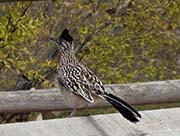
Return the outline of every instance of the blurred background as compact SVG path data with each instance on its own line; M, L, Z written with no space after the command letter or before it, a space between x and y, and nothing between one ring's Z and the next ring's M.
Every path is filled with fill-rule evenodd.
M161 80L180 79L180 0L169 0L165 1L161 0L86 0L69 0L23 1L7 2L0 1L0 91L5 91L28 90L32 88L49 88L54 87L54 78L58 61L57 47L47 39L50 37L57 38L64 28L68 28L75 39L75 44L76 54L80 61L94 71L103 82L105 84L115 84L122 83L143 82ZM31 120L35 117L37 113L20 113L14 114L0 113L0 123L23 121Z

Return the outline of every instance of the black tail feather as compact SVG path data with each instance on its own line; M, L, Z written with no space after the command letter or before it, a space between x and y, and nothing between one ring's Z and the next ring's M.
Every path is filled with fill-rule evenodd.
M114 106L114 108L116 108L122 115L124 117L128 120L132 122L138 122L139 120L140 117L141 119L141 115L134 109L128 104L119 98L111 94L105 93L103 96L106 100Z

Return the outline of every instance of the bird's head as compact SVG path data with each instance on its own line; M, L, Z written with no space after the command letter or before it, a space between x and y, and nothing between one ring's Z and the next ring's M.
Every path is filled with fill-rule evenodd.
M51 40L57 43L58 47L59 50L62 51L68 51L74 49L73 40L72 36L70 35L68 29L64 29L59 38L58 39L50 38Z

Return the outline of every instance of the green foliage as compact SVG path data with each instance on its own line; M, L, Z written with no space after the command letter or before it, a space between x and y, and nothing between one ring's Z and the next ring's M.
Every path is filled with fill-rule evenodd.
M75 43L82 43L87 35L99 29L99 27L107 21L111 21L111 24L103 29L90 40L78 55L80 61L89 67L107 84L114 83L121 83L158 80L175 79L180 77L180 59L179 33L180 19L179 12L180 14L179 2L178 0L172 1L163 1L159 0L155 1L136 0L125 6L124 10L118 15L118 10L120 2L115 0L100 2L99 5L95 2L91 1L76 0L75 2L63 2L60 0L49 2L37 1L39 2L17 2L1 4L0 9L1 14L0 19L0 83L1 87L0 90L8 90L15 85L17 73L23 73L30 79L38 79L39 82L34 84L37 87L51 87L52 85L46 78L46 71L50 68L56 68L57 62L54 58L51 57L51 48L53 44L47 41L47 37L57 37L65 27L69 28L75 38Z
M180 9L178 6L178 1L174 1L170 3L159 1L154 2L148 1L134 1L130 8L129 8L124 16L116 17L113 18L114 23L114 27L119 26L121 27L119 35L115 35L108 33L114 28L112 27L108 28L99 35L92 40L89 44L90 52L91 53L87 55L86 53L82 54L84 63L85 63L97 72L106 83L122 83L142 81L162 80L179 78L179 70L180 70L178 62L180 45L179 47L179 37L174 33L178 25L179 27L179 19L178 14L180 13ZM176 18L172 18L173 15Z
M39 60L37 56L36 55L36 50L40 47L37 47L38 38L41 32L42 28L44 24L43 20L40 15L36 17L30 10L32 3L28 2L17 2L19 3L14 3L7 5L1 5L0 11L2 12L2 16L0 16L0 25L1 23L0 30L0 63L2 64L1 71L2 72L1 81L2 87L1 89L2 91L4 86L6 90L11 88L7 88L13 86L17 83L16 82L12 75L16 75L22 72L24 74L31 80L32 78L36 78L39 80L43 80L44 76L42 75L43 71L42 69L41 71L42 65L46 70L47 64L51 64L49 60L43 61ZM11 73L12 74L9 80L8 74L9 75L10 74L7 73Z
M91 34L90 39L77 55L80 61L92 69L101 79L106 84L135 82L159 80L176 79L180 78L180 28L180 4L179 0L164 1L160 0L153 1L149 0L133 0L121 1L118 0L104 1L77 0L73 1L51 0L53 1L28 1L0 3L0 90L14 90L18 77L20 73L24 74L27 78L33 82L32 86L38 88L45 88L52 87L52 83L49 79L48 73L52 69L56 69L57 65L57 60L54 56L55 45L47 40L48 37L58 37L64 28L68 28L75 39L75 43L76 47L85 42L87 37ZM32 113L25 116L25 121L35 117ZM10 120L6 118L3 120L11 122L17 121L16 117ZM100 30L101 27L108 22L112 23ZM18 121L23 119L18 115ZM11 117L8 113L6 117ZM5 118L2 113L2 118ZM93 33L98 31L98 33Z

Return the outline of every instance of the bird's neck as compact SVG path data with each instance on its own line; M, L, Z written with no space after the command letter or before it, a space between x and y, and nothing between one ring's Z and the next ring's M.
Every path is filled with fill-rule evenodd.
M74 64L78 62L78 60L76 59L74 50L69 50L71 51L62 51L60 54L60 61L59 63L62 67L62 65Z

